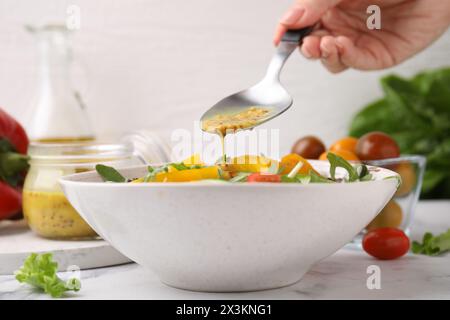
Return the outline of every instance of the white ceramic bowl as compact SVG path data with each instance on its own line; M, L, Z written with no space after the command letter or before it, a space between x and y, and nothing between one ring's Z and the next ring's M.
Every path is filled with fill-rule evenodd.
M376 169L374 181L365 182L330 184L279 184L261 183L257 184L166 183L127 184L103 183L96 172L82 173L61 178L63 190L71 203L95 231L122 253L139 264L154 271L163 282L171 286L190 290L219 292L260 290L285 286L296 282L317 262L333 253L347 243L374 218L392 196L397 188L397 179L383 179L398 174L386 169ZM119 170L125 177L133 178L145 175L146 166ZM328 172L329 162L312 161L312 165L321 173Z

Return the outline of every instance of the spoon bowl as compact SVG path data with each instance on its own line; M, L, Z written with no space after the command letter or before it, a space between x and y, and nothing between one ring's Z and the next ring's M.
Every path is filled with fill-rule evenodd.
M245 129L250 129L255 126L270 120L287 110L293 104L293 99L284 87L278 82L273 83L265 78L255 85L247 89L234 94L221 100L201 116L201 121L210 119L218 115L239 113L244 111L251 107L260 107L269 109L269 113L255 125L250 127L250 126Z

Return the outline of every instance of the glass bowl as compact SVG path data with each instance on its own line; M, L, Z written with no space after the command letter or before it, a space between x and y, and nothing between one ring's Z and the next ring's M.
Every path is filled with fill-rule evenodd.
M426 157L418 155L405 155L400 157L380 160L363 161L366 165L375 166L386 168L396 172L400 175L402 182L397 191L388 203L372 222L355 237L351 244L360 247L364 234L369 230L384 227L395 227L403 230L409 236L410 227L413 221L415 208L419 198L426 162Z

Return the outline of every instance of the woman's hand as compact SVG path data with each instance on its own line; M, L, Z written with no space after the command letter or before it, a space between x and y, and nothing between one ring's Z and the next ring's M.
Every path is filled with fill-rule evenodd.
M445 32L450 23L450 1L446 0L297 0L280 21L274 37L274 42L277 46L286 29L297 29L311 25L318 24L318 29L304 39L300 50L306 58L319 59L328 70L334 73L340 72L348 68L367 70L384 69L400 63L424 49ZM381 10L381 30L368 30L366 22L369 15L365 12L370 5L378 5Z

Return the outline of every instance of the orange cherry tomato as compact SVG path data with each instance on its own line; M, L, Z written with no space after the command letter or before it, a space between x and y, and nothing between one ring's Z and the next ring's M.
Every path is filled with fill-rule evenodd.
M352 152L343 149L341 150L333 151L329 151L325 152L320 155L319 160L327 160L327 156L328 152L330 152L339 156L348 161L360 161L360 159Z
M281 182L281 176L277 174L254 173L253 173L247 177L247 182L251 183L258 182L264 182L277 183Z
M413 190L417 183L417 177L414 166L407 162L405 162L398 164L394 170L400 175L401 179L402 182L397 191L394 196L401 197L408 195L412 190Z
M314 170L313 168L307 160L301 156L297 154L292 153L287 155L282 158L279 165L282 170L281 174L287 174L296 166L298 162L302 162L304 164L303 165L298 172L298 173L303 174L308 174L310 170Z
M356 154L356 147L358 140L357 138L351 137L346 137L337 141L331 145L330 150L331 151L347 150L355 154Z
M397 228L401 225L403 218L403 214L402 209L399 204L395 200L391 200L381 211L365 228L369 231L374 230L380 228L386 227Z
M370 255L376 258L383 260L387 260L399 258L408 252L410 245L409 239L403 231L399 229L393 228L381 228L370 231L366 234L363 239L362 245L364 250Z

